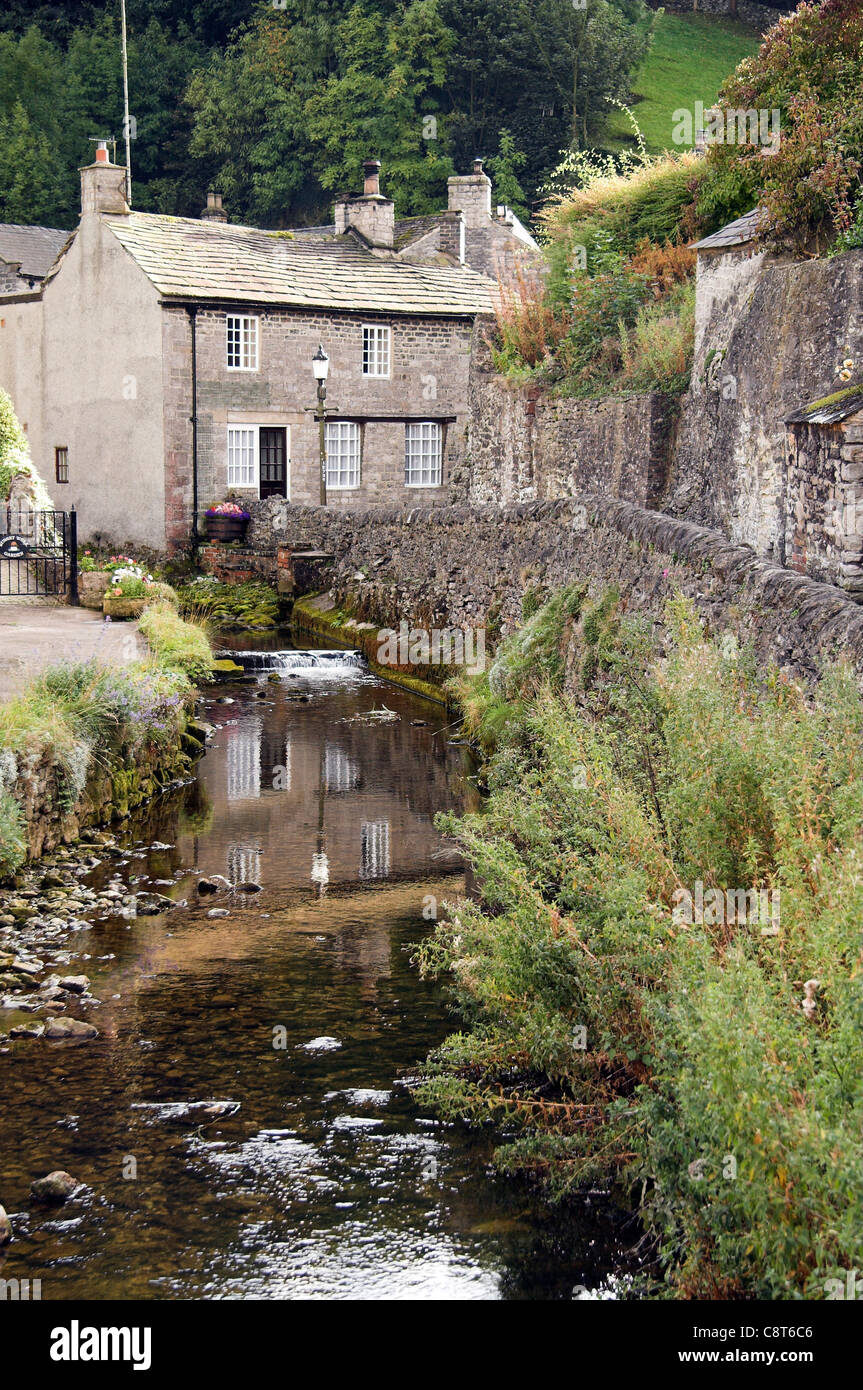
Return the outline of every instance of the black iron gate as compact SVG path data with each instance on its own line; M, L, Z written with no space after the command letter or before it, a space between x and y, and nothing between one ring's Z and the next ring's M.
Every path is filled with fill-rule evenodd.
M43 511L6 507L0 509L0 597L29 596L66 597L73 605L78 603L77 539L77 512Z

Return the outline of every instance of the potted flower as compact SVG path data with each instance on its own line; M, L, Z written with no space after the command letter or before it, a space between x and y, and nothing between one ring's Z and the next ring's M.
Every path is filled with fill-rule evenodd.
M222 502L208 508L205 514L206 531L208 539L219 541L243 541L251 515L235 502Z
M154 591L157 587L151 575L146 574L141 567L133 562L127 562L112 569L110 581L104 595L102 605L104 614L115 619L137 618L155 595Z

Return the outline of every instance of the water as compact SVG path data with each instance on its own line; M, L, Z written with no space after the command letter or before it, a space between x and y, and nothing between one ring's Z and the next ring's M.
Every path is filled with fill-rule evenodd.
M130 829L120 870L128 882L190 902L161 918L104 918L41 953L61 974L87 973L99 1005L68 1010L95 1021L103 1036L87 1045L18 1040L3 1048L0 1198L13 1218L16 1239L0 1262L1 1277L42 1279L42 1299L289 1298L571 1298L577 1285L595 1288L626 1265L624 1250L638 1236L597 1199L587 1199L566 1216L548 1211L526 1187L490 1174L494 1136L443 1125L416 1107L409 1084L422 1058L457 1025L437 987L418 979L409 952L432 926L422 910L463 888L462 865L432 825L435 811L477 803L464 750L449 745L444 712L373 678L355 661L320 651L309 665L298 654L271 660L282 678L219 688L202 713L219 728L192 784ZM70 1171L86 1189L58 1211L27 1207L30 1180L58 1167ZM195 900L198 877L216 873L263 884L261 893ZM237 1109L211 1120L186 1106L206 1101L233 1102ZM208 920L208 909L228 902L229 918ZM117 868L113 859L95 873L97 883Z

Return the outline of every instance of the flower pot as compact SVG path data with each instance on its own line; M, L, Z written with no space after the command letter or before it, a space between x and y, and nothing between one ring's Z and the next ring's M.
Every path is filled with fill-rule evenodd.
M93 571L79 572L78 581L79 602L81 606L98 611L102 610L104 597L110 577L107 571Z
M145 596L137 597L126 596L112 597L106 594L102 602L102 610L106 617L110 617L115 620L139 618L150 600Z
M206 533L209 540L228 542L244 540L249 518L230 515L212 515L206 514L205 519Z

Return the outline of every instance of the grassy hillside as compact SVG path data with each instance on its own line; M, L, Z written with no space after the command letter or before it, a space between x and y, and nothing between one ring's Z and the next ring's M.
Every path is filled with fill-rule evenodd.
M759 49L760 37L754 30L740 23L719 17L692 13L681 15L664 13L657 15L651 50L633 82L635 97L632 109L650 152L658 153L671 146L672 114L676 108L694 109L695 100L701 100L706 108L713 102L724 80L742 60ZM618 110L608 120L609 147L622 148L634 143L631 124L624 112Z

